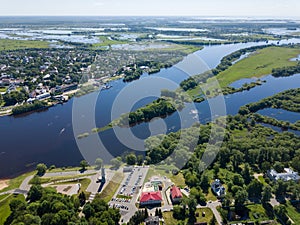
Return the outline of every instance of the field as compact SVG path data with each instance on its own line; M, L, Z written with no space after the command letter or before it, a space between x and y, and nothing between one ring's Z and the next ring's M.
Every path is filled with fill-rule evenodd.
M80 183L81 185L80 192L76 195L80 195L78 194L82 191L86 193L86 194L90 194L86 192L86 190L91 182L91 180L87 178L83 178L85 179L80 179L78 182L78 180L67 182L63 182L58 184L60 185L71 184L75 184Z
M164 169L157 167L150 167L148 171L147 175L144 182L147 182L151 177L156 176L165 176L171 180L176 186L182 187L182 188L186 186L184 178L182 173L178 173L177 175L173 175L170 170L168 172Z
M47 48L49 47L49 43L44 41L32 41L18 40L0 39L0 51L7 50L28 49L26 48Z
M298 48L292 49L294 48L278 47L270 47L259 50L249 57L245 59L238 62L224 71L217 75L217 78L219 82L221 87L225 87L237 80L244 78L260 77L264 75L270 74L273 68L279 68L281 67L294 65L297 63L288 60L295 57L300 54L300 49Z
M235 81L245 78L258 78L266 75L271 74L273 68L279 68L281 67L294 65L297 63L289 60L295 57L300 54L300 48L296 48L278 47L275 46L262 49L261 49L252 54L248 57L238 62L230 67L226 70L220 73L212 79L208 79L207 84L211 82L216 78L221 88L226 87ZM201 88L202 87L199 86L186 92L191 96L196 96L201 92ZM213 85L207 89L212 90L218 88Z
M213 217L213 215L212 211L208 208L201 208L196 210L196 215L198 212L199 216L195 218L198 220L195 222L207 222L209 225L209 223ZM178 220L173 218L173 212L163 212L163 216L166 225L177 225L179 221ZM205 212L205 216L203 218L202 213ZM188 219L186 219L185 221L185 225L187 223Z
M300 224L300 214L298 210L297 212L297 210L291 203L287 201L285 205L286 207L288 216L292 219L295 224Z
M16 195L10 195L9 197L2 201L0 201L0 225L3 225L5 221L10 214L11 212L9 206L10 201L15 198L17 198L21 200L22 199L24 199L24 196L23 195L19 195L15 196Z

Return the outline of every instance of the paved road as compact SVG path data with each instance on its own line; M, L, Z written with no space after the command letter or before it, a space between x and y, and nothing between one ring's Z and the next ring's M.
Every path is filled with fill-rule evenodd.
M169 188L173 185L173 183L170 179L166 179L163 181L164 185L162 192L162 194L164 205L161 207L162 211L169 211L173 209L173 204L172 206L171 200L169 196L170 192Z
M221 225L223 224L221 215L220 214L218 210L217 209L218 206L221 206L221 203L219 201L216 201L212 202L208 202L206 206L204 206L198 205L197 208L210 208L212 211L215 217L218 224Z

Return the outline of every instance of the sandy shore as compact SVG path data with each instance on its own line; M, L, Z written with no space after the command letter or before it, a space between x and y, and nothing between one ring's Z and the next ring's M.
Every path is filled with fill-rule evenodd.
M7 180L0 180L0 190L4 189L4 188L8 187L8 184L9 180L5 179Z

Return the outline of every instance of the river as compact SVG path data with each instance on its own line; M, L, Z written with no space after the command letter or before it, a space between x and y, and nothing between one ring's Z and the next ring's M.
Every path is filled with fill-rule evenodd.
M125 87L133 87L135 97L142 95L146 96L135 103L131 108L133 110L150 102L156 99L162 88L176 89L176 84L187 78L187 74L178 68L178 65L167 69L162 69L159 73L150 75L143 74L140 81L135 81L131 83L124 83L121 79L111 82L112 88L104 91L91 93L79 98L73 98L67 103L50 108L45 111L17 117L10 116L0 117L0 125L1 143L0 154L0 178L11 177L33 169L37 163L43 162L50 166L54 164L57 166L77 166L82 159L82 155L76 142L76 135L73 134L72 115L72 109L74 100L78 102L87 109L94 110L89 108L92 101L96 101L95 110L95 124L99 127L107 125L111 120L111 111L115 98L123 91ZM190 115L191 109L195 106L198 111L199 120L203 123L211 121L211 115L208 101L193 105L187 104L180 114L184 114L188 119L182 122L180 120L177 112L163 119L157 119L148 123L143 123L131 128L121 128L124 129L129 129L138 137L143 139L147 138L150 134L158 134L165 130L168 132L176 131L182 127L188 127L196 121ZM262 85L241 93L236 93L225 97L225 101L228 114L236 114L240 106L250 103L291 88L299 87L300 79L300 75L290 76L292 77L276 78L269 76L263 78L268 81ZM219 63L222 57L242 48L266 44L263 42L248 43L212 46L206 46L200 51L194 53L198 58L204 62L202 67L193 63L193 56L187 56L180 64L192 67L193 72L201 73L208 68L215 68ZM119 155L126 151L132 151L132 149L121 144L112 129L104 132L100 133L99 137L106 149L113 155ZM81 145L93 152L88 160L93 164L95 157L102 157L102 153L97 144L92 140L98 135L94 134L86 138L77 141ZM83 120L78 122L82 124L82 132L89 131L94 127L84 121L85 115L81 114ZM149 79L150 77L160 79L164 78L167 80L166 85L154 83L155 79ZM138 82L144 81L148 82L147 89L139 89ZM124 108L120 107L119 112L112 117L115 118L120 114L127 111L125 105ZM281 41L281 43L300 43L299 39L294 39L289 41ZM218 102L220 97L210 100L213 102ZM142 146L137 145L135 149L142 149Z

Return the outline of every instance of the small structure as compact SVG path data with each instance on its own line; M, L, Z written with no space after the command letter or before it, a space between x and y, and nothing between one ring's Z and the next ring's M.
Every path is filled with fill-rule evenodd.
M171 186L170 193L171 200L173 204L180 203L182 199L183 196L180 189L176 186L173 186L172 188Z
M226 194L225 192L225 188L221 183L219 179L216 179L211 185L212 191L219 197L220 197Z
M145 224L148 225L159 225L159 217L157 216L149 216L149 217L145 219Z
M158 191L156 192L144 192L141 194L140 201L140 205L143 206L160 205L162 201L162 197L160 192Z
M123 169L123 173L126 173L134 171L133 170L133 166L125 166Z
M280 179L284 181L290 181L288 180L299 181L300 179L300 177L296 171L295 173L292 169L288 168L284 168L284 172L280 173L279 174L276 170L272 169L266 172L268 176L271 180L276 181Z

